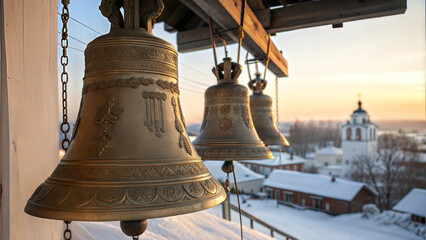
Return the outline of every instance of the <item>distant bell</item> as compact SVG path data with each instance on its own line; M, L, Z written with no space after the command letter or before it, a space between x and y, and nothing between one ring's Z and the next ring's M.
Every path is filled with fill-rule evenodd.
M237 80L242 70L241 65L231 62L231 58L225 58L223 63L218 65L218 84L208 88L205 93L205 104L204 115L200 133L193 143L197 151L204 160L242 160L267 159L272 158L272 154L260 139L254 127L250 112L248 90L245 86L239 85ZM212 72L216 73L215 67Z
M151 29L155 17L161 13L163 6L161 1L140 1L141 8L124 5L125 22L118 7L103 0L100 9L105 16L113 12L114 16L109 18L112 23L111 31L89 43L85 51L85 72L81 103L70 145L68 150L50 177L40 185L28 201L24 212L34 216L53 219L79 221L122 221L122 230L129 234L134 234L131 227L135 220L140 222L134 224L137 228L147 228L145 219L163 217L194 212L216 206L227 197L220 183L212 177L191 143L188 137L180 103L178 81L178 55L173 45L153 35ZM135 21L133 16L141 16L141 21ZM125 4L133 4L137 1L125 1Z
M265 88L267 84L267 81L260 78L260 73L256 73L256 78L249 82L249 88L253 90L253 94L250 97L250 106L252 119L257 132L260 138L264 143L266 145L280 145L289 146L289 142L287 140L280 132L277 128L274 121L272 106L272 98L262 92Z

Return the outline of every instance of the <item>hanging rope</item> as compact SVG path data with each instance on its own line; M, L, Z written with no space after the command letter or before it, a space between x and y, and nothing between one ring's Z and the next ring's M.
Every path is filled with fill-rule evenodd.
M244 24L245 8L246 4L246 0L242 0L240 23L239 27L238 44L238 49L237 62L239 65L240 59L240 54L242 42L242 40L244 37L244 27L243 29Z
M216 29L216 34L221 41L222 41L224 48L225 53L225 57L228 58L228 54L226 42L225 38L222 36L220 32Z
M242 215L240 203L239 193L237 183L235 172L235 168L233 163L232 161L232 165L234 170L233 172L234 182L236 190L237 199L238 205L239 214L240 226L240 232L241 240L243 240L243 232L242 219Z
M210 16L208 17L209 21L209 26L211 42L213 51L215 67L215 70L216 78L219 79L219 73L217 61L216 49L216 45L213 34L212 21L212 20Z
M272 35L268 34L268 40L267 51L266 60L264 74L263 79L266 80L266 74L268 67L268 66L270 59L270 48L271 36Z

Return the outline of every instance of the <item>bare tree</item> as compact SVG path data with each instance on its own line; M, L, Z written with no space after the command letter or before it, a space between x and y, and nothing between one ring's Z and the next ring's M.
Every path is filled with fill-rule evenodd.
M418 187L416 183L410 178L418 178L418 174L408 177L407 174L413 174L412 163L418 162L418 144L408 137L389 134L385 134L379 137L376 151L367 155L361 155L357 157L353 163L351 176L353 180L362 181L370 185L378 194L378 204L381 210L389 209L404 195L414 187Z
M300 156L305 157L307 153L315 151L316 148L326 146L328 141L333 141L336 146L340 146L341 139L339 123L331 121L321 121L317 122L312 120L307 122L302 122L297 119L290 128L290 135L289 140L291 144L291 148L295 154Z

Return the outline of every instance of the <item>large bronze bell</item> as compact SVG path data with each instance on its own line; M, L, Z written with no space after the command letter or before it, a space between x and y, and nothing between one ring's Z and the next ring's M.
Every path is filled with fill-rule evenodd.
M275 124L273 116L272 103L272 99L270 96L263 94L263 90L264 90L267 84L267 80L261 79L260 73L256 73L256 78L251 80L249 83L249 88L253 90L253 94L250 97L250 106L252 119L257 132L261 140L267 145L280 145L289 146L289 142L287 140L280 132L277 128Z
M102 1L100 8L102 13L112 22L110 33L99 37L89 43L85 51L85 73L81 104L72 139L68 150L50 177L40 185L28 201L24 212L34 216L53 219L85 221L129 221L128 227L132 225L132 221L189 213L212 207L222 202L226 196L223 188L219 182L211 176L188 138L179 100L178 75L178 56L174 47L169 43L152 35L151 30L155 18L161 13L163 6L161 1L124 0L124 22L120 11L121 5L109 5L112 1ZM134 6L140 1L141 8Z
M238 76L241 74L242 68L239 64L232 62L230 58L225 58L223 63L218 65L218 84L208 88L205 93L205 104L204 115L200 133L193 143L197 151L204 160L232 160L265 159L272 158L272 154L260 139L257 134L252 121L249 104L248 88L238 84ZM216 73L215 67L212 72Z
M268 83L268 82L260 77L260 73L256 73L256 78L251 80L248 85L251 90L253 90L253 94L250 97L250 102L251 116L253 119L254 126L260 138L267 145L275 145L288 146L290 145L287 140L280 132L275 125L274 117L272 109L272 99L270 96L263 94L263 91Z

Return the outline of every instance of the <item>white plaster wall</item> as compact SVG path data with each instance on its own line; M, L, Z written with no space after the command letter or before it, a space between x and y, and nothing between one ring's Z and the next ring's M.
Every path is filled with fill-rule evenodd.
M58 161L58 104L57 61L57 0L3 0L4 8L4 18L6 71L2 70L1 89L1 139L2 185L3 193L1 199L1 239L50 240L61 240L63 223L59 221L47 220L33 217L24 213L25 204L38 185L44 181L52 172Z
M316 154L315 157L314 161L316 166L325 166L327 162L327 165L340 165L342 162L342 155L321 154ZM337 161L340 160L339 162Z
M375 141L345 141L347 140L343 141L342 140L343 160L342 164L343 168L343 177L348 177L348 175L347 174L351 172L352 163L358 156L362 155L366 155L375 151L376 146L377 142Z

